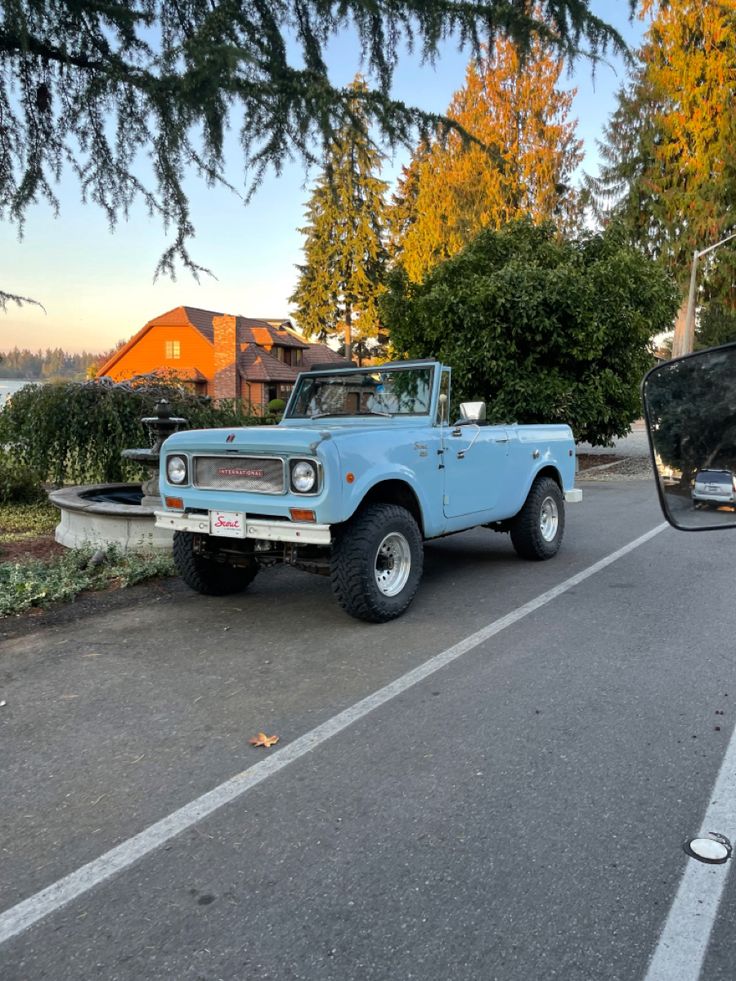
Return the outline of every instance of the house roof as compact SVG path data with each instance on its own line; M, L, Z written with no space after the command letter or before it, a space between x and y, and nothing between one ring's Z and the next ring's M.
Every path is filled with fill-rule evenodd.
M282 362L255 344L248 344L246 348L239 353L237 361L238 370L243 379L250 382L294 382L299 374L296 369Z
M329 364L335 364L335 367L354 367L355 365L325 345L317 344L307 344L303 354L303 370L307 370L316 363Z

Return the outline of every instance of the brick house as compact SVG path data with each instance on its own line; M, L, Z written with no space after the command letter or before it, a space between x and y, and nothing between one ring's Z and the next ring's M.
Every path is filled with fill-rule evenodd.
M254 319L181 306L151 320L98 370L97 377L107 376L117 381L155 372L167 372L186 382L197 392L218 399L241 398L257 408L264 406L272 399L287 397L299 372L317 363L331 363L348 366L348 362L325 345L309 343L291 328L288 321Z

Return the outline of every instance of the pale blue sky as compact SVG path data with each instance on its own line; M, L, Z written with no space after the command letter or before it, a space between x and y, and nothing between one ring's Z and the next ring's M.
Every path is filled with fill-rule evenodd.
M212 269L218 279L203 277L198 285L186 271L181 271L175 284L165 278L152 283L154 267L167 239L163 230L139 205L112 235L99 208L80 204L78 186L69 178L58 190L62 211L57 219L45 203L30 210L22 242L14 228L0 225L0 288L41 300L48 313L32 306L0 313L0 351L17 346L35 349L60 346L70 351L102 351L135 333L147 321L173 307L184 304L256 317L280 317L289 315L288 297L296 284L295 264L301 261L302 238L298 232L309 190L309 177L301 164L292 164L279 178L269 175L247 208L226 190L210 189L193 179L189 185L197 237L190 245L195 260ZM615 93L626 76L620 59L598 65L594 79L589 62L581 60L564 86L578 88L573 110L586 155L583 168L596 174L598 159L595 143L615 105ZM431 111L445 112L454 91L462 85L468 55L448 47L436 67L420 66L418 57L404 59L396 73L394 96ZM595 13L614 24L632 46L641 40L642 24L628 22L628 0L593 1ZM329 61L336 82L347 83L359 69L357 52L347 39L333 44ZM403 151L385 165L384 178L392 182L409 155ZM229 158L229 177L238 185L240 158L234 135Z

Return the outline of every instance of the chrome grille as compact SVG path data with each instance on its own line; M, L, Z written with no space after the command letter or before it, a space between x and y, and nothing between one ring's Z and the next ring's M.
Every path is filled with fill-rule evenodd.
M194 484L199 487L218 490L230 490L269 494L284 494L285 484L285 468L283 459L270 457L266 458L233 455L225 457L194 457Z

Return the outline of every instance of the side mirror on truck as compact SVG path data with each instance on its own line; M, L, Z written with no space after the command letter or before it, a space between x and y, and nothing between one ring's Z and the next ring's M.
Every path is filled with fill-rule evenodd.
M736 342L675 359L657 366L646 375L642 387L646 424L661 506L667 520L679 530L696 531L736 527Z

